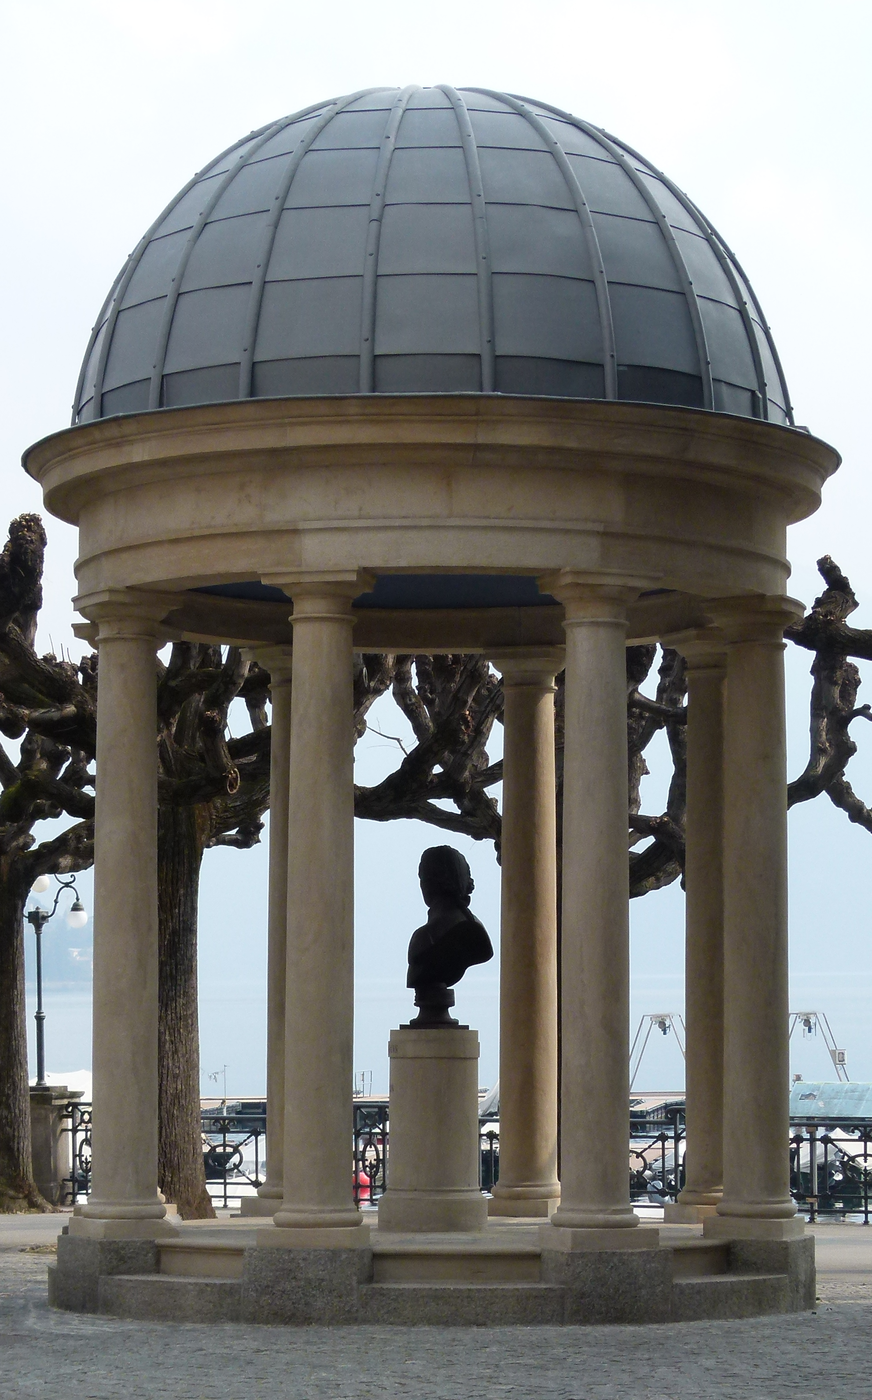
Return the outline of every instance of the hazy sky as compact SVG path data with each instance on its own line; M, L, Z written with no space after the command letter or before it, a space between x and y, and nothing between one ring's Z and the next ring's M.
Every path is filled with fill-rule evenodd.
M151 0L147 6L109 0L5 0L0 21L0 94L6 134L2 188L5 288L2 442L5 516L40 507L39 494L17 465L29 443L67 424L78 369L93 320L116 271L149 223L196 168L248 130L325 97L370 85L445 82L491 86L548 100L616 133L660 166L699 203L743 261L773 328L800 423L836 445L845 459L818 515L792 531L793 592L808 603L818 589L813 560L825 551L836 555L866 605L854 620L872 627L872 552L869 547L870 468L862 379L869 358L870 8L856 0L826 7L803 0L733 0L726 4L658 0L524 4L442 3L297 5L267 0ZM827 1011L854 1078L872 1078L872 1042L866 1013L872 991L872 947L865 878L872 842L823 799L791 814L792 1006ZM227 1064L230 1093L262 1091L266 851L208 855L202 897L203 1073ZM413 875L419 851L438 837L412 823L359 831L357 1070L372 1070L376 1087L386 1084L385 1038L407 1008L403 985L403 947L421 912ZM633 1016L682 1008L682 896L674 888L633 904ZM69 646L75 537L68 528L51 521L43 645ZM48 1005L48 1059L57 1071L87 1065L86 995L58 989ZM464 1013L482 1032L482 1083L496 1075L496 972L494 964L463 983ZM808 657L789 657L791 772L803 766L807 726ZM683 1074L671 1037L658 1039L639 1081L642 1087L675 1087ZM495 932L499 877L491 853L480 845L471 853L480 890L476 910ZM794 1046L793 1068L809 1079L830 1074L819 1041ZM872 730L850 772L855 787L872 802ZM376 739L367 747L365 775L393 760L391 747Z

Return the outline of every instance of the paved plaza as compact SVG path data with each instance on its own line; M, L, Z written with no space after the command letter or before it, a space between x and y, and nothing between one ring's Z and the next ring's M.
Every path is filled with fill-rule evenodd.
M64 1396L64 1400L214 1400L270 1394L280 1400L366 1400L370 1397L421 1400L640 1400L667 1396L690 1400L792 1400L798 1392L852 1398L872 1394L872 1229L844 1223L816 1227L819 1303L815 1313L755 1320L635 1327L462 1329L340 1328L288 1329L234 1325L147 1324L54 1312L46 1304L45 1269L59 1224L59 1217L0 1217L0 1394L1 1398Z

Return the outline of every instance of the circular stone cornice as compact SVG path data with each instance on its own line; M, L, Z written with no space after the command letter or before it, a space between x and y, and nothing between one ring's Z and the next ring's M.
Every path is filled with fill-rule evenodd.
M801 430L702 410L614 402L576 401L493 395L371 396L263 399L162 410L95 421L58 432L36 443L23 455L24 468L43 488L46 507L61 519L76 525L84 507L105 495L149 483L215 475L247 465L253 471L392 464L408 466L555 468L597 475L652 476L707 484L777 504L786 525L805 518L818 507L823 484L842 460L831 446Z

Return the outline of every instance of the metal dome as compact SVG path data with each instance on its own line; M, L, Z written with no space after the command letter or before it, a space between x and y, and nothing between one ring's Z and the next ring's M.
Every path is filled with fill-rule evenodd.
M115 281L91 337L76 395L74 422L151 409L259 397L393 393L477 392L641 401L695 407L792 424L786 384L759 304L734 256L699 210L660 172L618 139L545 103L479 89L373 89L319 104L250 134L197 173L149 229Z

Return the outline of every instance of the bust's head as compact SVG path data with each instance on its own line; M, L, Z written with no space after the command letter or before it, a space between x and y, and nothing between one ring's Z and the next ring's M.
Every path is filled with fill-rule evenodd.
M440 846L425 850L420 860L418 872L423 898L429 909L436 904L457 906L463 909L468 908L474 884L468 863L460 852L449 846Z

